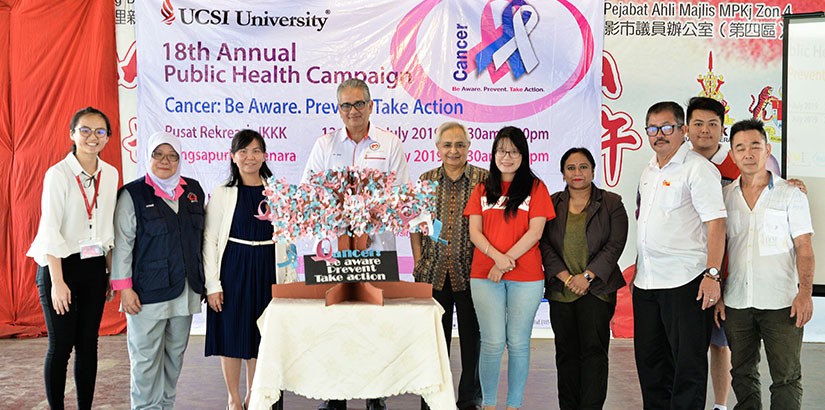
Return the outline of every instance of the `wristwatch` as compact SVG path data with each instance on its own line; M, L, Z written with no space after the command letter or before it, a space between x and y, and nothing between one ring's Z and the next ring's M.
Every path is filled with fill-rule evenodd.
M584 275L585 279L589 282L593 282L592 281L594 278L595 277L588 272L585 272Z
M703 272L703 276L718 282L721 282L721 278L719 274L719 270L717 268L713 267L708 267L710 268L706 268Z

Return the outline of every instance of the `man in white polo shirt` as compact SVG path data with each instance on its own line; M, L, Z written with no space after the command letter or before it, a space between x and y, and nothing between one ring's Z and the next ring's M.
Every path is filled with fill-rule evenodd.
M406 157L400 139L394 134L371 123L370 116L373 110L373 103L367 83L359 79L353 78L341 82L337 89L338 113L344 124L344 127L319 137L314 144L303 173L302 182L307 182L314 173L350 166L376 169L386 173L396 172L396 186L409 182ZM391 231L370 237L368 250L396 250L395 236Z
M725 287L724 302L716 306L717 318L725 321L725 329L731 350L732 386L737 399L737 408L762 408L758 367L760 359L760 340L764 343L772 380L771 390L771 409L801 409L802 392L800 354L804 326L812 317L812 285L814 273L814 258L811 240L813 231L807 198L800 190L765 168L771 151L761 120L746 120L735 123L731 130L731 154L742 175L722 190L729 214L727 226L729 273Z
M319 137L313 146L303 174L302 182L308 182L312 175L317 172L351 166L376 169L386 173L395 172L397 185L409 182L406 157L401 142L397 136L386 130L374 126L370 121L370 115L373 109L373 104L367 84L360 79L352 78L342 82L337 89L338 112L344 124L343 128ZM366 248L372 250L396 250L395 235L392 231L368 237ZM347 410L347 400L326 400L319 406L318 410ZM368 399L366 410L386 410L385 399Z
M660 102L650 107L646 117L646 132L655 155L644 169L640 178L637 235L637 260L633 291L635 357L645 409L703 409L706 397L708 367L707 354L711 332L713 306L720 297L719 269L721 265L724 247L726 214L720 187L720 173L711 163L684 143L686 130L684 109L676 102Z

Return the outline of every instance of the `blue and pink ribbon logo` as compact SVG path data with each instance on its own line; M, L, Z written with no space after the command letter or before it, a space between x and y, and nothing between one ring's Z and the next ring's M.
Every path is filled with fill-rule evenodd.
M485 69L489 72L492 82L495 83L509 72L517 79L533 70L539 62L530 40L529 35L537 25L539 19L535 9L523 0L496 0L486 4L482 13L481 26L481 42L469 51L470 62L475 64L479 74Z
M570 0L551 0L562 7L563 14L550 18L572 18L579 32L569 35L580 38L575 66L558 87L536 96L534 100L507 105L491 104L477 101L471 96L457 94L450 90L449 83L434 80L423 66L419 50L418 41L423 22L427 21L427 17L443 0L422 0L419 4L403 17L397 27L390 46L392 67L396 70L409 72L416 81L402 83L403 88L412 96L423 100L441 100L451 103L462 103L465 109L462 115L450 115L459 120L485 123L510 121L532 116L547 109L559 101L585 79L593 64L595 43L590 24L585 16ZM481 41L468 51L467 72L488 70L493 84L512 71L514 77L519 78L529 73L538 66L538 60L529 36L538 24L539 17L534 7L521 0L488 0L483 10L479 27Z

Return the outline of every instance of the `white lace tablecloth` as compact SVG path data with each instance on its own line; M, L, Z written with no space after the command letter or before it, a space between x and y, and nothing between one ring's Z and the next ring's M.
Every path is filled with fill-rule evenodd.
M405 299L387 299L384 306L371 305L360 302L346 302L326 307L323 299L273 299L257 323L262 336L252 390L250 410L268 410L279 398L282 389L313 399L369 399L409 393L422 396L433 410L455 410L455 399L449 362L441 320L443 309L434 299Z

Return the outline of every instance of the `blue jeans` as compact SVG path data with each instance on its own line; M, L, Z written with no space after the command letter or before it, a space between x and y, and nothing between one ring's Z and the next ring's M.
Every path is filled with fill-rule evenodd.
M499 284L486 279L471 279L471 293L478 318L481 338L481 347L479 363L479 375L481 384L483 406L496 406L502 354L506 343L508 351L508 384L507 407L520 408L522 404L523 394L529 372L530 350L530 341L534 319L543 295L544 280L524 282L502 280Z

